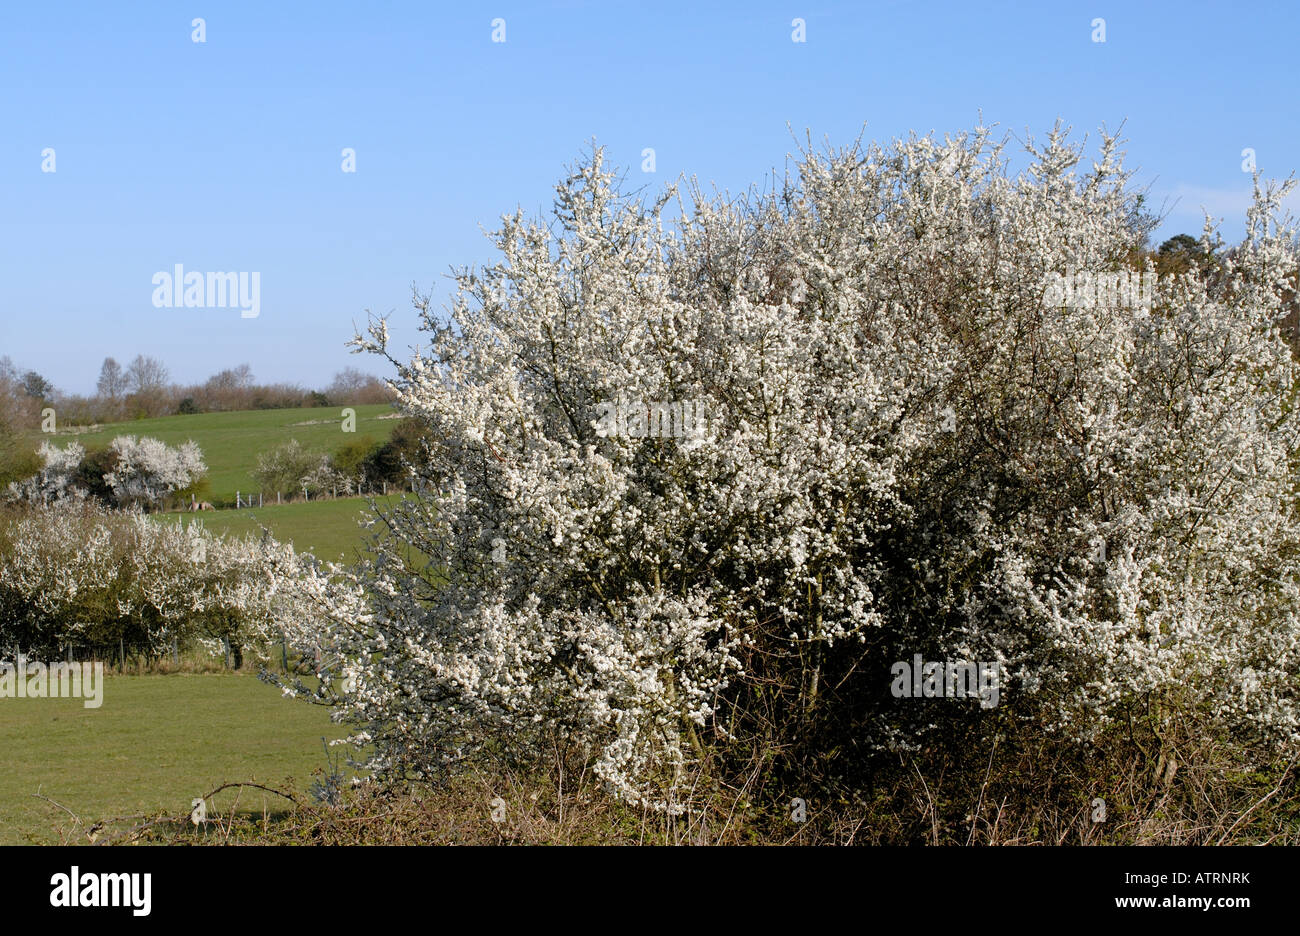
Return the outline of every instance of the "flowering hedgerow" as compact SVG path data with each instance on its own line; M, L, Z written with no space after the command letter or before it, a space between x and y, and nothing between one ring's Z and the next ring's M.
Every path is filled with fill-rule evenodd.
M1060 129L1026 146L1029 166L1017 174L985 127L967 134L803 156L792 179L736 200L690 191L679 217L665 218L672 193L648 203L621 193L599 150L558 186L553 225L509 214L494 237L499 262L459 273L448 320L415 297L431 347L395 364L400 408L428 425L435 440L417 471L433 489L378 515L375 557L355 571L310 567L284 576L317 606L316 634L347 677L338 716L356 724L378 774L426 776L470 757L540 757L556 739L591 752L597 772L626 800L677 811L702 757L768 733L772 744L869 751L909 748L953 719L1089 737L1135 702L1279 740L1297 738L1298 607L1292 358L1277 325L1296 272L1295 232L1277 215L1286 187L1258 189L1245 242L1227 251L1206 226L1204 267L1143 282L1150 304L1062 301L1061 277L1149 273L1142 216L1113 136L1104 135L1091 169ZM1001 712L889 700L889 664L918 652L930 659L995 661L1007 675ZM602 413L632 401L694 401L708 428L688 436L599 432ZM389 355L386 324L377 319L356 348Z
M266 538L214 536L193 520L187 525L155 521L137 510L115 511L76 497L46 506L28 506L10 511L0 526L0 647L7 654L16 649L31 656L60 654L67 645L115 645L120 641L138 651L159 656L176 639L215 642L224 637L234 646L265 652L271 642L287 637L292 645L302 646L304 614L309 610L295 589L283 588L273 572L300 562L290 546Z

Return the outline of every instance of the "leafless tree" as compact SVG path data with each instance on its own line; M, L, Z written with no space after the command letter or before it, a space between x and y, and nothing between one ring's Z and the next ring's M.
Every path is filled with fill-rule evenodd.
M97 384L97 390L100 395L110 400L117 400L125 394L129 385L129 380L127 375L116 360L111 356L105 358Z
M131 391L138 393L145 393L163 388L167 383L169 372L165 365L158 359L138 354L131 363L127 372L127 377Z

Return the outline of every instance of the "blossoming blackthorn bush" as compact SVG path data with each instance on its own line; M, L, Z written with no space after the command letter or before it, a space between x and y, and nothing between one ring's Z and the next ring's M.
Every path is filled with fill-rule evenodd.
M174 447L152 438L126 435L113 438L107 449L88 456L84 448L74 441L62 449L45 439L38 450L45 466L29 477L10 483L3 494L6 501L45 504L67 500L77 501L95 492L104 501L123 508L154 508L174 493L195 485L207 471L200 448L191 440Z
M424 777L473 758L545 759L556 743L591 754L596 772L626 801L677 811L688 803L700 766L731 751L765 748L789 766L819 757L850 778L880 752L916 749L938 734L1025 731L1087 741L1134 707L1275 743L1297 740L1297 544L1293 360L1277 324L1297 270L1295 233L1279 210L1288 186L1257 186L1245 241L1228 251L1206 223L1204 267L1154 281L1150 304L1065 301L1046 286L1067 276L1154 272L1142 243L1149 230L1114 136L1103 134L1090 169L1061 128L1025 145L1027 166L1013 173L1004 146L983 126L967 134L803 154L793 176L740 198L708 196L696 188L647 201L623 192L598 149L558 186L552 224L509 214L494 236L499 262L459 273L448 319L415 296L431 345L407 361L392 358L381 319L355 345L393 360L401 410L427 424L433 440L416 470L438 487L382 513L374 558L356 570L313 568L285 573L316 600L318 637L343 664L339 716L356 724L378 774ZM893 700L889 665L917 653L927 659L996 661L1006 675L997 710L945 700ZM597 432L602 405L702 400L708 431L685 439Z

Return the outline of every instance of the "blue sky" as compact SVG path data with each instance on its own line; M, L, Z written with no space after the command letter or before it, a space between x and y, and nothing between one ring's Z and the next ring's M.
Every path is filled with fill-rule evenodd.
M635 185L662 186L685 173L734 191L761 180L795 148L788 127L836 143L972 128L979 118L1022 137L1063 118L1079 136L1126 120L1128 163L1172 212L1158 236L1200 231L1201 204L1224 218L1224 236L1238 238L1251 184L1240 152L1251 147L1264 175L1284 177L1298 167L1297 12L1292 4L899 2L589 3L59 3L5 5L0 24L0 351L69 392L90 393L106 354L124 363L138 353L160 357L178 382L198 382L220 369L247 361L259 379L321 386L344 365L386 373L379 360L349 355L343 345L368 309L387 314L399 345L419 341L409 297L412 283L445 296L448 267L491 259L482 231L517 205L532 213L549 209L554 183L594 136ZM154 308L151 277L179 263L193 271L260 271L261 311L255 319L230 309ZM656 149L656 173L639 171L645 146ZM343 147L356 150L356 173L341 171ZM790 40L795 17L806 21L806 43ZM193 18L205 19L206 42L192 42ZM491 41L494 18L506 20L505 43ZM1106 19L1106 42L1091 41L1096 17ZM55 173L41 171L46 148L55 149Z

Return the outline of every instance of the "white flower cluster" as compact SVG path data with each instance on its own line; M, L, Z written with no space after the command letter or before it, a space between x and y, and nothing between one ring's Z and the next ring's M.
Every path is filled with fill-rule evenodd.
M114 470L103 476L120 505L155 504L166 495L186 487L202 476L206 471L199 446L191 440L173 448L156 439L146 437L118 436L110 444L110 450L118 457Z
M673 225L661 217L669 197L647 205L619 194L599 152L557 188L555 227L509 215L494 239L503 259L485 270L463 272L448 323L416 297L433 348L398 366L401 408L427 423L437 440L426 473L443 487L435 502L413 497L384 515L374 560L357 573L318 569L298 579L321 609L319 636L347 663L340 716L358 723L378 771L419 776L475 752L509 757L562 738L593 750L601 775L627 800L677 810L693 763L712 742L756 729L758 710L800 712L802 732L833 722L844 745L912 745L938 721L925 706L888 707L889 663L921 651L995 663L1007 676L1002 705L1048 731L1093 732L1125 704L1146 700L1294 739L1300 637L1291 355L1276 326L1296 260L1293 231L1276 218L1281 191L1260 191L1245 244L1218 257L1215 276L1161 277L1148 308L1043 301L1049 275L1115 268L1142 240L1114 137L1104 136L1090 172L1060 128L1028 147L1032 166L1016 177L986 128L952 139L923 138L802 158L798 176L771 194L730 201L696 192ZM599 431L599 407L622 400L703 400L713 443L704 447ZM386 326L376 322L357 348L386 354ZM980 718L970 707L947 707L951 718Z
M34 503L52 503L69 499L84 499L85 491L73 484L73 477L85 454L84 448L74 441L62 450L46 440L42 440L38 452L46 464L37 474L25 480L10 482L8 492L10 499L23 500Z

